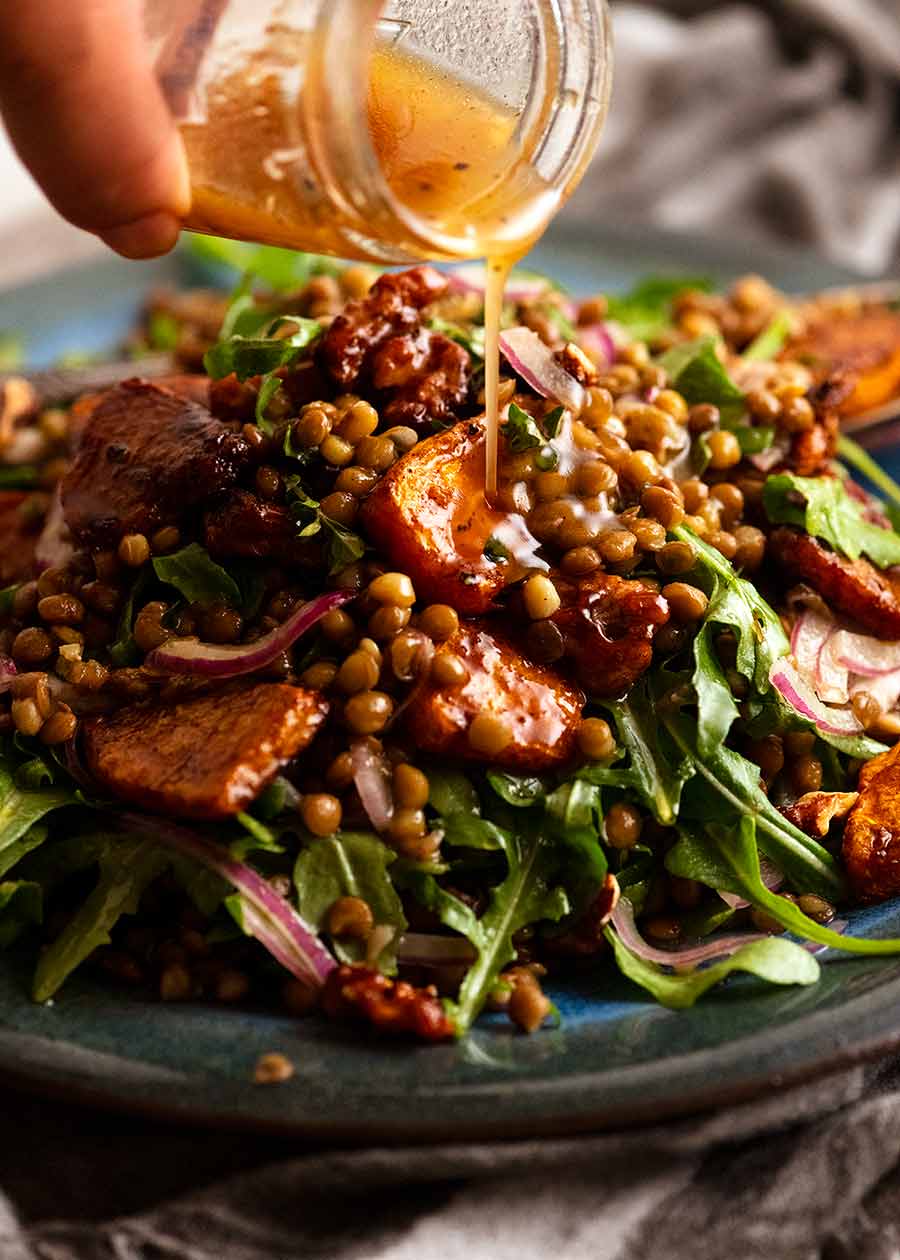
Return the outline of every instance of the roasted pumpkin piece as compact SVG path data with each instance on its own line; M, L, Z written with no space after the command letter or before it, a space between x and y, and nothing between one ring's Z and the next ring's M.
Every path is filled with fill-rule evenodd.
M900 313L885 306L866 307L858 314L832 315L815 322L803 334L790 342L783 357L806 363L820 378L843 375L852 387L839 408L842 415L852 416L882 405L900 394Z
M564 636L566 655L573 663L577 677L588 693L597 697L617 698L623 695L651 665L655 633L669 620L668 603L656 589L643 582L597 572L579 580L556 578L563 607L551 618Z
M430 680L420 687L405 711L404 722L417 747L427 754L484 762L508 769L540 772L565 762L572 755L584 700L583 694L553 670L533 664L486 622L464 623L454 636L438 648ZM433 681L443 673L438 663L454 657L462 663L466 678L462 683ZM476 718L480 725L473 733ZM488 743L481 739L482 729Z
M864 558L852 561L830 550L816 539L790 528L778 528L770 536L768 550L788 576L812 586L833 609L843 612L878 637L892 639L900 637L900 574L894 569L881 571Z
M151 383L135 379L106 392L91 406L75 461L60 485L66 523L81 542L100 546L114 544L126 533L149 533L163 525L174 524L218 492L231 486L251 458L247 442L213 417L204 406Z
M538 546L521 517L491 508L484 494L485 435L482 423L467 420L418 444L382 478L362 507L362 524L375 545L397 568L411 576L419 599L449 604L462 613L473 616L486 612L507 584L520 578ZM504 561L489 558L484 549L491 539L497 540L509 555Z
M881 901L900 893L900 743L893 748L869 761L861 769L858 782L859 798L848 818L844 833L842 853L847 875L856 898L867 903Z
M237 685L216 692L191 696L169 704L138 704L87 721L84 727L84 750L87 764L98 783L119 799L149 811L183 818L219 820L244 810L269 783L285 763L310 744L327 716L328 704L317 692L278 683L261 683L249 687Z
M0 491L0 585L7 585L33 576L34 557L40 522L31 520L24 506L30 496L28 492L16 490Z

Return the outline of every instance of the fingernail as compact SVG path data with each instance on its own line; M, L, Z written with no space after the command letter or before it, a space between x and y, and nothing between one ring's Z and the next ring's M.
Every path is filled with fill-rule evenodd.
M110 248L124 257L135 260L153 258L169 252L177 242L181 226L177 217L169 211L159 211L144 216L132 222L103 232L100 236Z

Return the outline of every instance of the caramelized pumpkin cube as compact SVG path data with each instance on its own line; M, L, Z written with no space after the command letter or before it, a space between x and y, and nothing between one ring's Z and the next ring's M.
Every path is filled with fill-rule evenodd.
M418 690L405 712L405 724L417 747L426 753L482 762L512 770L540 773L566 762L572 755L584 700L583 694L553 670L532 663L486 622L464 623L454 636L439 647L434 662L453 656L462 662L467 676L464 681L444 683L433 681L442 674L433 667L431 679ZM493 751L472 742L472 726L477 720L497 735Z
M96 780L116 797L149 811L181 818L222 819L244 810L275 776L281 767L311 743L327 716L328 703L316 692L278 683L262 683L195 695L171 704L152 703L129 706L107 716L96 717L85 723L84 746L87 763Z

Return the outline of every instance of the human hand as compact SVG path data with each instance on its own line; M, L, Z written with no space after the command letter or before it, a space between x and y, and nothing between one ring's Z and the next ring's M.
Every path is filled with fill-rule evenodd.
M110 247L126 257L142 258L164 253L173 246L191 200L183 146L150 66L137 0L0 0L0 111L17 152L55 208L71 222L100 236Z

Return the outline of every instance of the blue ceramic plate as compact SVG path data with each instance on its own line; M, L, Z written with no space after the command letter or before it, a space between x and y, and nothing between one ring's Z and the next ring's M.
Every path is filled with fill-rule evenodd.
M53 1004L41 1008L28 1001L28 960L0 958L0 1077L37 1090L177 1119L297 1133L333 1140L445 1139L566 1132L648 1122L743 1100L900 1045L900 959L828 960L820 984L810 989L771 989L745 977L708 996L693 1010L676 1014L656 1006L604 964L574 976L551 992L562 1013L562 1027L525 1039L499 1018L489 1017L460 1045L425 1048L368 1040L330 1023L200 1006L160 1005L85 977L72 981ZM620 288L647 270L702 270L725 281L744 270L760 270L781 286L801 291L853 278L811 257L608 229L589 238L557 235L546 240L533 262L579 290ZM34 364L50 363L62 353L112 347L128 326L144 290L151 284L186 278L183 262L134 266L110 260L0 296L0 327L22 330ZM292 1081L264 1089L250 1082L259 1054L277 1049L297 1065ZM870 935L900 935L900 905L854 914L851 930Z

